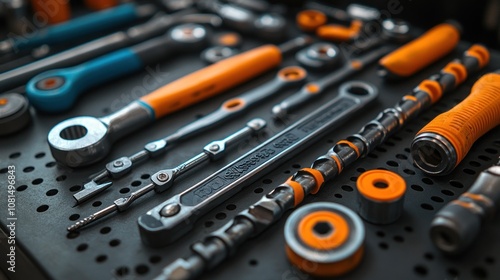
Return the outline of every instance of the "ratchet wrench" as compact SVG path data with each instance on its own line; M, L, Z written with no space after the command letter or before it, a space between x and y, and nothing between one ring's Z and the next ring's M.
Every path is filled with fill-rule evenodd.
M257 118L248 122L245 127L232 134L224 139L212 142L205 146L202 152L190 159L174 168L161 170L152 175L151 179L151 183L136 191L131 193L128 197L120 198L114 201L113 204L79 221L67 228L68 231L74 231L97 220L106 216L116 211L122 212L129 208L134 201L153 190L158 194L163 192L172 187L173 183L178 177L208 161L214 161L219 159L226 155L229 149L248 137L257 133L267 126L265 121Z
M48 135L48 141L52 155L59 162L71 167L78 167L91 164L104 158L110 150L112 143L125 135L162 117L213 96L249 80L279 65L282 60L282 55L290 52L309 44L311 37L298 37L279 46L270 44L255 48L206 67L178 79L131 103L113 114L99 118L87 116L76 117L63 121L52 128Z
M38 75L29 81L26 87L27 96L33 106L38 110L50 113L58 113L70 109L79 95L90 88L104 83L111 80L139 70L146 65L151 64L178 52L199 50L208 44L209 30L201 25L197 24L183 24L173 28L164 36L157 37L131 47L122 49L70 68L51 70Z
M36 75L48 70L58 68L72 66L102 55L112 51L132 45L162 34L170 27L175 24L186 22L199 23L209 23L218 27L221 23L220 17L214 15L202 14L190 14L194 10L183 10L170 15L160 14L155 16L145 23L137 25L126 30L113 33L67 50L53 55L0 74L0 92L6 91L24 84Z
M393 49L390 47L382 47L360 57L352 59L346 63L343 67L332 73L316 81L307 83L296 94L290 96L272 108L272 112L275 118L281 119L286 117L287 114L292 110L297 108L309 100L322 93L329 87L343 80L353 74L360 71L368 65L377 61L381 57L390 52Z
M289 127L192 187L176 195L152 209L138 218L138 223L142 241L150 246L157 247L166 245L176 240L187 233L191 229L198 218L233 195L244 187L252 183L261 175L292 157L332 130L354 113L364 107L378 95L375 87L362 82L348 82L341 86L338 96Z
M172 148L174 144L204 131L230 118L242 113L262 100L287 88L300 85L305 80L307 73L302 67L292 66L281 69L274 79L239 96L230 99L226 101L215 111L179 129L172 134L162 139L151 142L145 145L144 149L129 157L121 157L107 164L105 169L92 178L91 181L85 184L83 189L73 195L77 204L87 200L111 186L111 182L104 182L104 179L110 177L115 179L121 177L130 172L134 165L142 163L150 158L154 157L163 153Z

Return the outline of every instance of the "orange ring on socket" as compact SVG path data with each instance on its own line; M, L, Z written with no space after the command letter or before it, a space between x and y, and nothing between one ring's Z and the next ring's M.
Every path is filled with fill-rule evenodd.
M371 170L363 173L358 177L357 184L357 188L360 194L367 198L371 200L382 202L390 202L396 200L400 198L405 194L406 190L406 183L404 179L399 175L393 172L384 170ZM383 188L375 186L377 183L381 183L387 186Z
M445 73L453 75L455 78L455 84L456 86L462 83L467 77L467 70L464 65L456 62L450 62L443 68L442 72Z
M235 111L241 109L241 107L245 106L246 103L245 100L244 100L240 98L235 98L228 100L222 104L222 106L225 110L230 111Z
M487 48L481 45L475 44L474 43L466 52L466 54L470 56L475 57L478 61L479 67L482 68L487 64L489 63L490 59L490 53Z
M327 17L323 12L315 10L305 10L298 13L296 18L296 22L299 28L303 30L303 31L310 32L314 31L319 27L327 23Z
M235 47L241 44L242 39L241 38L237 33L232 32L228 32L228 33L221 34L221 35L217 37L217 43L222 46L231 47Z
M304 68L297 66L290 66L282 69L278 72L278 76L282 79L288 81L296 81L301 80L307 77L307 72Z
M315 179L316 184L313 190L311 190L312 195L313 194L316 194L320 189L324 181L323 175L317 170L310 168L302 168L300 171L308 173Z
M356 152L358 159L360 155L360 152L357 146L352 143L352 142L346 140L342 140L337 142L337 145L343 145L343 144L347 145Z
M418 86L419 89L426 92L429 96L432 104L440 100L441 96L442 98L443 91L439 82L433 80L429 80L425 79L427 80L422 81Z
M299 183L292 180L293 176L292 176L284 183L289 186L293 189L294 193L294 207L301 203L303 201L305 194L304 195L304 190L300 184Z
M411 100L415 102L418 102L418 100L415 96L411 95L407 95L403 96L403 99L406 100Z
M340 160L336 154L333 154L329 156L334 160L336 164L338 169L338 173L341 173L343 169L342 164Z
M301 220L297 228L297 233L300 240L310 247L322 251L331 250L339 247L345 243L348 240L350 229L348 224L343 217L335 213L328 211L316 211L304 216ZM330 232L321 236L314 228L321 223L327 223L330 227Z

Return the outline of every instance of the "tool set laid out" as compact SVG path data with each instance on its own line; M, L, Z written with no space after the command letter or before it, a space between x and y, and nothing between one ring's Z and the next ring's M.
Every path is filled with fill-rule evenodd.
M497 205L500 199L500 53L479 44L460 42L462 26L451 19L425 31L385 11L354 3L340 7L311 0L295 6L274 1L218 0L84 1L87 12L80 15L69 2L39 0L17 6L0 3L11 33L19 29L19 18L47 13L47 5L58 10L47 19L48 27L0 40L0 70L0 111L0 176L9 185L0 191L7 201L0 212L6 219L0 221L1 270L11 279L329 279L338 277L344 279L497 279L500 274L500 243Z

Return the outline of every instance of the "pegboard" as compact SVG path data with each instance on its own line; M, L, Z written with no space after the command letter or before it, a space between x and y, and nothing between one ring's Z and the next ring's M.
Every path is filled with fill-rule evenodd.
M272 121L270 110L277 103L298 89L286 90L246 113L204 133L183 142L167 153L139 166L102 194L75 208L72 195L79 190L90 175L102 169L105 163L122 156L131 155L150 141L164 137L184 125L213 111L225 100L272 79L277 69L225 93L164 118L115 143L110 154L102 161L86 168L71 169L56 164L50 154L46 138L49 130L60 121L79 115L103 116L117 110L137 97L154 89L143 84L144 77L153 73L156 88L205 65L197 55L182 55L145 68L140 72L93 89L83 95L71 111L60 115L46 115L32 111L34 119L30 126L17 134L0 139L0 199L6 199L7 166L16 165L17 233L18 264L16 274L8 274L15 279L149 279L159 274L162 268L177 258L188 255L190 245L220 227L302 167L308 166L336 142L357 131L385 108L391 107L422 80L437 72L450 60L460 56L471 44L462 42L454 52L420 73L399 83L384 83L377 77L375 64L348 80L368 81L379 88L377 100L327 136L316 140L309 148L259 179L224 203L216 207L195 224L194 230L175 243L163 248L150 248L141 243L137 225L137 218L161 202L203 179L335 96L338 85L293 113L285 123ZM464 160L449 176L428 177L412 165L409 146L416 132L434 117L451 108L466 97L473 83L479 76L500 66L500 53L493 51L490 65L409 124L364 159L358 161L332 181L326 183L320 192L306 198L303 204L321 201L335 202L357 209L355 181L363 171L377 168L391 170L403 176L408 185L403 215L397 222L384 226L365 223L366 231L365 254L359 267L341 279L498 279L500 275L500 222L499 217L484 227L479 239L467 253L457 258L446 257L434 248L429 238L429 226L434 214L448 202L456 198L468 188L480 172L494 163L500 152L500 128L496 128L478 140ZM136 202L128 211L114 214L74 234L68 234L66 228L74 222L110 204L116 199L149 183L149 176L161 169L173 167L199 153L208 142L220 139L242 127L249 120L256 117L270 121L264 133L239 146L221 160L207 164L178 178L171 189L160 195L150 194ZM269 279L302 280L311 278L289 265L285 255L283 229L289 211L277 224L240 247L234 256L212 271L206 273L199 279ZM0 217L2 231L6 230L6 203L1 201ZM249 49L264 42L245 37L243 49ZM296 65L293 57L288 57L282 66ZM309 81L325 74L310 71ZM5 267L5 254L1 253L0 260Z

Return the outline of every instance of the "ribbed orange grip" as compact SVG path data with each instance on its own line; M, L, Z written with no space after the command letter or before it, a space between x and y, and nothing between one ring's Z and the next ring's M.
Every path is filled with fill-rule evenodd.
M453 146L457 155L457 164L463 159L473 144L477 139L496 126L500 124L500 74L490 73L480 78L473 86L470 95L464 100L449 111L438 116L423 128L417 135L428 132L435 133L440 135L448 140Z
M394 75L401 77L407 77L412 75L452 51L456 46L460 39L460 33L456 26L447 23L443 23L434 27L419 37L382 58L379 62L380 66L381 66Z
M282 60L281 50L276 45L265 45L226 59L185 76L170 83L141 98L141 100L149 105L155 112L155 117L158 118L206 99L242 83L266 71L279 65Z

